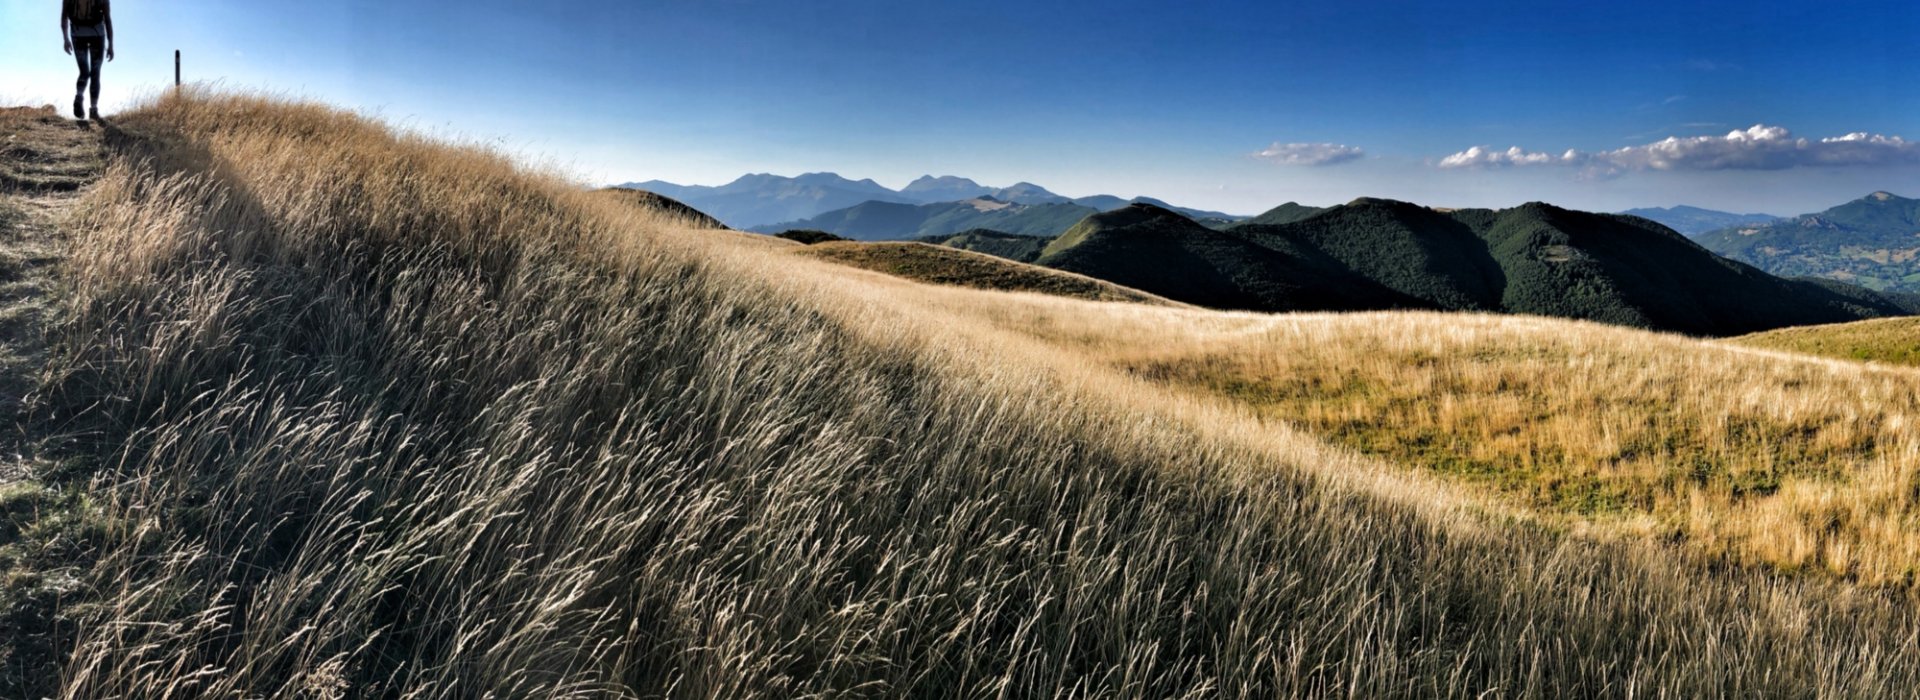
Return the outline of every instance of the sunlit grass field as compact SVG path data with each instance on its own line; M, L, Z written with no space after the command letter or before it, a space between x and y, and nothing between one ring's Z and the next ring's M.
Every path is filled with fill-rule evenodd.
M1080 360L1111 367L1154 384L1246 407L1275 429L1298 431L1470 489L1489 500L1568 524L1651 541L1671 541L1714 562L1752 565L1908 588L1920 563L1920 436L1913 427L1920 404L1920 371L1761 352L1678 336L1552 319L1466 314L1404 313L1256 315L1133 309L1124 314L1087 313L1066 302L1027 300L988 307L948 306L942 313L979 316L1005 329L1043 339Z
M38 412L63 461L37 493L5 545L9 606L55 622L7 650L7 694L67 697L1075 697L1898 697L1920 683L1920 616L1899 585L1911 563L1911 374L1562 321L1436 314L1268 316L925 284L846 268L765 237L696 228L482 151L431 142L325 107L185 90L114 121L108 171L70 225L73 251Z
M1078 274L1018 263L984 254L916 242L825 242L800 248L797 253L926 283L1005 291L1023 291L1098 301L1123 301L1163 305L1179 305L1160 297Z
M1741 337L1731 340L1737 344L1807 354L1904 366L1920 366L1920 318L1891 318L1850 323L1783 329Z

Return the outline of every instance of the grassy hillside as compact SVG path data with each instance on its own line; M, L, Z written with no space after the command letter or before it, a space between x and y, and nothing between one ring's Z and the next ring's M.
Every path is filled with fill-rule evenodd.
M685 226L694 228L723 229L727 227L717 219L674 199L644 190L620 188L604 188L595 191L602 196L658 211L662 214L681 221Z
M1024 291L1101 301L1168 304L1167 300L1107 282L1070 273L1010 261L980 253L975 253L924 243L875 243L830 242L806 247L798 253L922 282L1004 291Z
M1734 338L1730 342L1748 346L1845 359L1870 361L1897 365L1920 366L1920 318L1892 318L1837 324L1789 328Z
M1823 212L1763 225L1738 226L1705 233L1697 239L1711 250L1778 275L1820 277L1876 289L1910 293L1920 292L1920 200L1879 192Z
M1039 262L1192 303L1255 310L1324 310L1421 308L1498 311L1591 320L1700 335L1733 335L1773 328L1915 313L1920 301L1842 285L1781 279L1717 256L1664 227L1636 217L1588 214L1536 203L1512 209L1443 211L1390 200L1362 199L1284 224L1242 224L1212 235L1172 214L1152 220L1153 233L1123 217L1095 216L1050 243Z
M1221 212L1180 207L1152 197L1138 196L1131 199L1125 199L1110 195L1097 195L1071 199L1072 203L1091 208L1101 212L1116 210L1132 204L1148 204L1176 212L1209 228L1223 228L1243 221L1245 217L1238 217Z
M1447 309L1499 309L1503 282L1500 264L1470 226L1445 213L1405 202L1365 198L1332 208L1289 225L1236 227L1235 232L1255 240L1277 239L1271 245L1289 244L1322 252L1339 265L1398 292Z
M1308 206L1292 202L1288 202L1236 225L1252 224L1257 225L1273 225L1293 223L1308 218L1325 210L1325 208Z
M986 254L1020 262L1031 263L1038 259L1052 238L1009 234L985 229L972 229L958 234L923 237L920 242Z
M1301 317L1268 317L922 285L796 256L793 244L723 232L675 230L678 222L516 169L494 154L441 147L330 109L187 91L114 120L109 170L71 226L73 252L40 414L68 465L45 486L73 500L10 509L4 551L58 540L37 559L9 555L6 581L45 580L58 594L6 601L10 624L34 605L64 623L52 666L18 666L21 636L7 636L7 695L78 697L1237 697L1902 696L1920 680L1911 652L1920 620L1909 602L1842 583L1685 562L1654 540L1594 538L1539 525L1439 479L1330 448L1228 402L1129 374L1104 348L1188 352L1198 343L1270 341ZM1851 537L1893 537L1882 519L1814 520L1913 496L1899 472L1868 472L1825 499L1785 483L1827 557ZM1854 381L1898 384L1890 376L1813 366L1792 380L1844 411ZM1352 318L1413 346L1458 331L1391 315ZM1723 357L1683 339L1634 334L1657 341L1646 357ZM1756 411L1795 410L1756 388ZM1532 321L1544 336L1568 338L1563 322Z
M808 219L755 229L768 232L790 229L821 230L855 240L900 240L952 234L975 229L986 229L1019 235L1052 236L1065 230L1096 210L1068 203L1019 204L985 198L971 200L915 205L875 201L825 213Z
M1673 543L1705 562L1754 566L1791 575L1832 577L1911 591L1920 581L1920 496L1911 488L1920 469L1920 436L1909 428L1920 418L1920 373L1759 353L1708 342L1605 325L1532 317L1422 312L1207 316L1151 310L1099 314L1035 301L1023 308L982 311L998 325L1047 339L1063 356L1123 370L1140 379L1240 406L1264 419L1265 431L1299 431L1463 486L1487 499L1581 532Z
M1776 278L1751 267L1718 257L1667 228L1638 218L1571 211L1545 205L1533 204L1500 213L1483 232L1504 268L1507 279L1503 305L1508 311L1588 319L1702 335L1733 335L1771 328L1915 313L1918 309L1910 300L1882 297L1866 290Z
M1304 309L1426 308L1430 305L1342 269L1312 252L1253 242L1243 237L1210 229L1168 210L1142 203L1090 217L1046 245L1037 264L1093 277L1179 301L1216 308L1265 310Z

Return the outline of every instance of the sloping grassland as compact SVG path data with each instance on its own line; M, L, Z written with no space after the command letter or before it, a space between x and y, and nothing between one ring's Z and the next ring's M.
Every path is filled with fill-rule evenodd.
M1002 326L1039 297L918 285L814 262L728 234L682 229L650 211L519 170L498 156L433 144L329 108L186 90L123 117L110 135L111 164L77 222L40 420L68 440L69 472L50 487L86 493L85 555L57 573L75 582L53 612L72 624L52 668L9 669L7 694L73 697L1251 697L1892 696L1920 682L1911 654L1919 621L1907 603L1841 584L1687 565L1661 545L1601 542L1479 512L1440 488L1087 360ZM1166 312L1205 326L1234 326L1245 316L1049 299L1069 326ZM975 308L988 322L940 314L950 305Z

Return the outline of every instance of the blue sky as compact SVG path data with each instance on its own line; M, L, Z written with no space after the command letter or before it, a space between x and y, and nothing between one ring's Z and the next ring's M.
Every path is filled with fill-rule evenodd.
M832 171L897 187L922 174L958 174L999 186L1026 179L1066 194L1150 195L1185 204L1249 214L1290 199L1324 205L1368 194L1446 206L1504 206L1539 199L1592 210L1676 204L1787 214L1817 210L1879 189L1920 197L1920 146L1893 137L1920 138L1920 3L1483 0L1443 2L911 2L907 0L709 0L586 3L472 2L121 2L116 7L120 59L106 69L109 111L171 81L171 50L185 50L187 79L327 100L449 138L489 143L599 183L654 179L714 185L748 172ZM57 0L5 0L0 11L0 100L65 103L74 67L57 45Z

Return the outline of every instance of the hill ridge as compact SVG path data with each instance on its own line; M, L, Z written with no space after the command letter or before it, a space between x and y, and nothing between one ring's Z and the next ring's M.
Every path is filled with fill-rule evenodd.
M1273 311L1414 308L1499 311L1585 319L1703 335L1733 335L1786 326L1916 313L1920 302L1847 286L1782 279L1718 255L1671 229L1637 216L1584 212L1537 201L1502 210L1443 210L1391 199L1364 197L1281 224L1244 223L1216 232L1162 208L1141 206L1087 217L1045 247L1036 263L1076 271L1174 299L1203 305Z
M1764 224L1727 227L1704 233L1697 240L1717 253L1783 276L1821 278L1863 286L1873 290L1907 293L1920 292L1920 201L1881 190L1824 210Z

